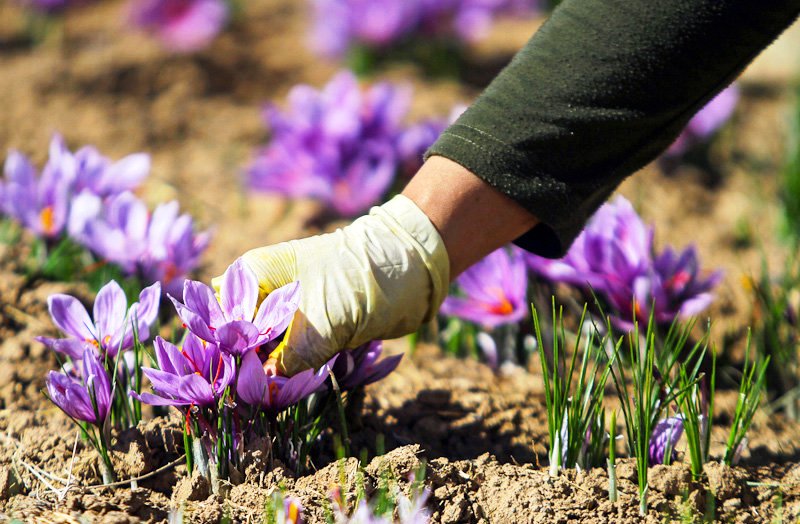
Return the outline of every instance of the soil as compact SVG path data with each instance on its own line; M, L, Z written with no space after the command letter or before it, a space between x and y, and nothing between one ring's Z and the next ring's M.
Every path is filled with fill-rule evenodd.
M246 1L246 13L207 50L193 56L169 56L147 37L123 30L122 2L104 1L67 15L62 28L39 46L30 45L19 10L9 3L0 4L0 138L0 149L17 148L42 163L52 131L61 131L72 148L91 143L113 158L140 150L153 154L153 171L141 195L153 204L174 197L206 227L214 227L215 236L200 276L208 280L248 248L319 232L316 203L245 194L239 180L253 150L268 138L258 110L264 101L281 101L290 87L299 82L322 85L340 66L316 58L305 48L306 2L295 0ZM279 468L266 473L255 452L244 482L233 487L225 500L212 496L201 478L187 478L178 419L154 418L117 437L112 459L121 479L140 478L113 489L102 487L94 452L78 438L73 424L41 395L46 370L56 368L56 360L33 337L55 333L46 311L46 296L61 291L92 300L87 287L27 277L20 262L25 243L0 246L0 517L47 522L161 522L180 512L190 522L261 522L265 499L278 487L302 500L308 522L323 522L331 488L344 479L342 492L351 496L360 477L357 459L317 464L318 472L297 479ZM432 522L639 522L633 461L623 458L618 465L620 501L608 502L606 470L569 471L550 479L546 467L547 426L540 374L535 366L494 371L481 363L446 356L425 344L406 357L397 372L369 388L351 426L353 449L365 449L372 458L363 475L368 490L376 487L389 467L405 490L420 461L426 461ZM732 125L710 151L717 170L685 166L668 175L655 163L620 188L657 228L657 242L681 246L695 242L705 267L722 267L727 274L709 314L714 320L713 339L740 350L752 302L741 277L758 274L763 251L776 269L785 255L775 237L779 224L776 191L793 80L800 70L800 27L795 27L742 76L742 100ZM692 483L686 464L652 468L649 523L713 512L721 522L795 522L800 516L800 426L775 414L757 416L741 467L729 468L710 462L704 483ZM416 93L411 118L447 114L455 103L469 102L541 22L514 20L501 22L487 40L471 49L465 81L429 77L410 64L391 66L379 76L413 84ZM712 456L719 457L737 392L721 391L714 420ZM390 352L406 351L406 341L387 343ZM388 454L375 457L379 435ZM736 228L749 223L749 241Z

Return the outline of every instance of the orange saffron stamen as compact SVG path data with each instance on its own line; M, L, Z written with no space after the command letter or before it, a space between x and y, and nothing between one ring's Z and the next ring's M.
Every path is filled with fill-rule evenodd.
M299 515L299 509L296 503L291 502L289 506L289 513L288 518L290 523L295 524L297 523Z
M41 210L40 215L40 222L44 231L47 233L52 233L54 226L54 211L52 206L47 206Z

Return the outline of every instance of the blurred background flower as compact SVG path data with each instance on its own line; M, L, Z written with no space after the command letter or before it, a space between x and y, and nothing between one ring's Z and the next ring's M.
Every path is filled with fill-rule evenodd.
M223 0L133 0L130 5L130 20L134 25L158 38L164 47L173 52L192 52L205 48L222 31L229 17L228 3Z

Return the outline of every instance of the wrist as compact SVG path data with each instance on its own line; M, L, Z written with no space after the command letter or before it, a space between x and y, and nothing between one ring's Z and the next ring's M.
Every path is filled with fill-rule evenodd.
M493 251L509 243L538 224L538 219L510 198L494 188L457 163L444 157L431 156L401 193L411 200L429 219L441 236L448 253L451 279L457 277L461 272Z

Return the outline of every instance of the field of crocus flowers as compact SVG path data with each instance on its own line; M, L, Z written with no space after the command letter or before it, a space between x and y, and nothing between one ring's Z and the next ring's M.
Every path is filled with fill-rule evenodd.
M553 5L543 0L129 0L8 0L0 4L0 144L4 169L0 183L0 520L18 522L514 523L519 522L796 522L800 517L800 268L800 26L796 25L702 111L667 152L632 178L596 213L563 260L546 260L510 246L493 253L458 277L437 318L412 336L350 348L320 367L287 378L261 367L294 316L303 289L294 282L259 300L257 279L238 257L248 249L336 229L398 192L421 164L422 154L545 20Z

